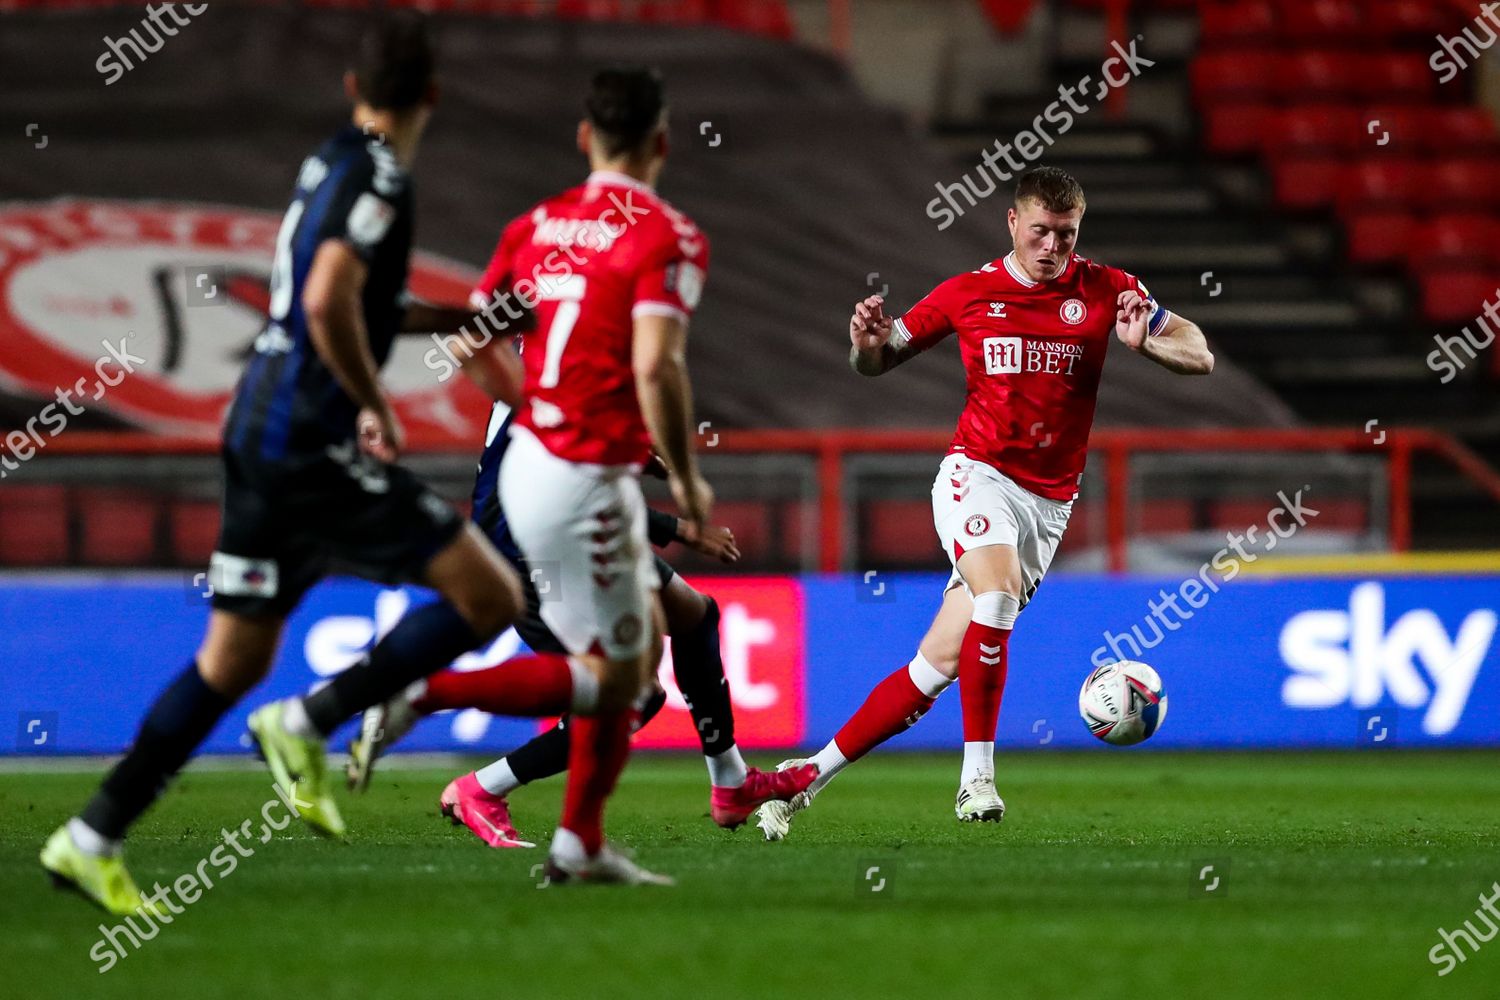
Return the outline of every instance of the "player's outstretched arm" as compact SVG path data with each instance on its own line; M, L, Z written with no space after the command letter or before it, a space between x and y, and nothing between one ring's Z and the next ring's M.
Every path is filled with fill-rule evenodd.
M1154 337L1149 335L1148 324L1153 310L1151 305L1134 290L1126 290L1119 295L1116 328L1117 337L1128 347L1174 373L1189 375L1205 375L1213 372L1214 358L1200 327L1174 313L1161 332Z
M412 298L406 305L400 332L404 334L455 333L478 329L475 322L480 312L467 306L459 307L444 306Z
M363 317L362 295L368 269L350 245L339 239L327 239L318 247L303 287L302 302L312 347L352 400L361 407L361 437L368 449L385 461L394 461L404 446L404 433L380 385Z
M859 374L871 377L881 375L909 359L915 352L895 348L890 343L894 327L893 319L883 312L883 297L874 294L856 305L849 327L851 343L850 365Z
M675 316L644 314L634 320L632 365L642 414L656 450L668 468L670 485L683 518L700 528L706 520L713 502L712 490L700 475L693 450L693 413L691 389L685 360L686 324Z

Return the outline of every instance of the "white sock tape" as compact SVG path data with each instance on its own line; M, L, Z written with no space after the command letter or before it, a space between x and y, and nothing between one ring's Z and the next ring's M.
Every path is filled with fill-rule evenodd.
M974 596L974 609L970 619L974 622L999 629L1013 629L1021 604L1016 596L1003 592L993 591Z

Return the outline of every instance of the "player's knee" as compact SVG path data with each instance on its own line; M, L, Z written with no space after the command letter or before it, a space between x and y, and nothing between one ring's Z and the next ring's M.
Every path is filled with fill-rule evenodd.
M205 647L197 654L198 669L205 683L216 692L228 698L238 698L257 686L268 673L274 658L270 652L257 647L238 649Z
M704 612L690 631L694 638L702 642L712 641L717 643L721 616L719 607L716 600L710 596L704 595Z
M675 639L683 637L700 629L705 619L711 615L717 615L717 607L712 598L684 585L680 591L674 587L662 592L662 605L668 633Z
M1013 628L1020 608L1019 586L1014 593L1007 589L998 589L974 595L974 607L971 620L975 622L996 628L1007 629Z
M453 596L451 600L455 608L477 635L487 640L498 634L516 620L524 601L519 585L508 585L509 581L501 579L493 587L483 588Z

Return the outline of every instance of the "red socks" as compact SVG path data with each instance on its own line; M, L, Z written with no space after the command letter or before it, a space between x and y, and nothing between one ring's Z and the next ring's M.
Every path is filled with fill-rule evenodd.
M425 714L447 709L477 708L492 714L527 717L545 717L562 715L570 710L573 694L573 680L568 658L560 654L541 653L515 657L495 667L472 671L442 671L427 678L425 694L414 702L414 708Z
M1007 674L1009 640L1012 630L972 620L962 640L959 664L959 683L965 742L994 742Z
M605 802L613 790L628 756L632 727L639 713L635 709L594 716L572 716L569 721L570 742L567 783L560 827L578 835L588 855L595 855L603 846L603 814Z
M839 750L849 762L857 760L878 745L915 724L934 705L934 699L922 692L912 680L909 667L903 666L879 683L856 712L836 734L835 741Z

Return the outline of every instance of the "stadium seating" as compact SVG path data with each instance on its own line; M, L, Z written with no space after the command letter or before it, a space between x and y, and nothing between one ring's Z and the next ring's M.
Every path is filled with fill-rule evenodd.
M1429 64L1433 35L1456 32L1464 23L1461 5L1413 0L1366 4L1345 0L1230 0L1201 5L1201 49L1190 70L1193 101L1201 113L1204 145L1213 156L1262 159L1270 175L1273 203L1292 213L1334 213L1344 228L1349 259L1362 266L1404 269L1420 286L1422 315L1432 323L1451 322L1493 294L1493 286L1476 297L1473 269L1492 262L1500 196L1496 124L1488 111L1468 103L1465 89L1441 88ZM1467 220L1425 218L1432 212L1450 213L1462 206L1470 212Z
M69 509L66 487L53 485L40 486L7 484L0 491L0 565L11 567L34 567L63 565L69 561Z
M80 512L79 560L88 565L127 567L149 565L156 561L156 531L160 510L155 504L144 503L136 492L122 490L99 490L86 495L86 510Z

